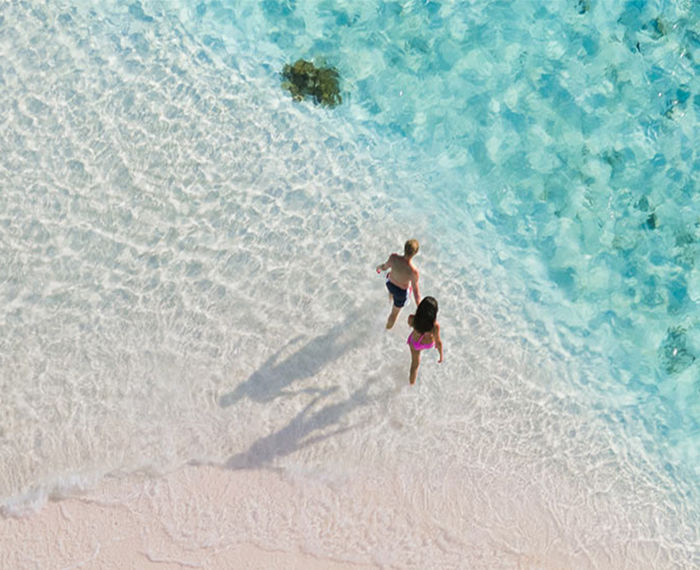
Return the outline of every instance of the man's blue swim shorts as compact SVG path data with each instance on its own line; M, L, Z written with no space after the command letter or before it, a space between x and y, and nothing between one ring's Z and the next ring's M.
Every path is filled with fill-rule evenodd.
M395 306L400 308L404 306L407 300L407 289L403 289L399 287L393 283L389 280L386 281L386 286L390 293L393 297Z

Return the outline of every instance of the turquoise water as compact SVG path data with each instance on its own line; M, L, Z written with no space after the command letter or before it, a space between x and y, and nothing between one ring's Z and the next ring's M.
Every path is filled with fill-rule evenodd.
M0 294L3 300L0 342L3 398L3 504L12 512L112 474L144 469L160 472L194 460L245 468L276 468L305 485L329 484L329 494L314 498L329 511L343 500L340 481L359 481L361 464L379 481L400 481L405 493L387 510L430 542L438 528L445 541L423 553L396 542L391 528L375 528L384 564L443 559L448 568L479 535L466 521L480 519L501 550L521 551L536 540L511 521L538 512L531 524L579 555L612 554L617 546L654 548L655 567L690 567L697 562L700 459L700 245L698 114L700 110L700 7L695 2L348 2L247 2L59 4L50 8L13 3L0 7L0 107L7 109L0 138ZM423 292L439 298L446 345L446 365L423 364L418 390L406 392L404 331L383 335L384 291L370 269L411 235L420 239ZM328 63L340 73L343 103L333 110L293 101L281 87L280 70L299 57ZM364 551L367 543L352 533L336 544L303 518L304 548L319 544L342 560ZM368 506L336 525L338 535L378 524L385 512ZM240 535L269 548L280 547L273 533L251 523ZM437 481L451 492L427 494L432 511L415 499ZM302 500L279 508L299 517Z
M613 380L591 380L603 399L618 391L630 398L661 445L679 453L677 460L697 475L700 463L700 374L696 360L700 352L700 274L695 266L699 258L698 147L700 8L692 2L524 2L455 3L445 2L269 2L259 4L202 2L184 18L195 22L213 50L223 49L233 35L238 49L262 51L269 60L260 64L273 78L285 62L300 57L334 65L341 73L347 109L338 112L408 146L419 186L438 204L434 215L449 229L474 232L487 243L496 238L503 249L487 245L482 253L506 266L528 306L534 329L569 353L586 359L591 352L606 360Z
M478 230L501 235L508 248L535 256L541 267L527 277L552 281L564 298L550 308L577 337L615 334L616 342L594 343L631 381L654 386L693 367L698 350L697 273L693 272L698 253L697 164L698 8L688 3L557 2L544 7L534 2L499 2L460 4L430 2L329 4L325 3L263 2L250 20L268 29L266 37L279 52L272 57L271 72L288 56L327 60L340 69L354 117L411 142L423 161L420 168L422 183L449 208L468 213ZM245 27L246 10L203 2L192 17L207 22L243 21L243 32L255 35ZM529 287L534 301L547 304L538 287ZM556 309L561 301L569 306L566 311Z
M270 43L263 48L270 61L262 64L273 73L291 56L326 61L340 69L351 116L393 137L409 140L421 161L421 184L451 207L470 216L478 230L500 234L509 248L536 256L540 266L527 277L551 281L571 308L558 312L564 326L580 337L615 334L616 341L594 343L631 382L654 386L693 368L698 350L697 298L697 198L697 91L698 7L691 3L615 2L560 2L544 7L534 2L458 4L430 2L386 3L323 3L265 2L258 6L201 2L188 18L223 37L205 36L214 48L224 48L227 30L256 43L261 33ZM536 286L529 292L537 303L547 304Z

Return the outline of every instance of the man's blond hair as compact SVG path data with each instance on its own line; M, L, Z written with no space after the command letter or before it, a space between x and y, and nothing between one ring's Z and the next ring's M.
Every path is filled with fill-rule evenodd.
M415 239L410 239L405 242L404 249L404 255L409 257L414 255L418 252L419 248L419 242Z

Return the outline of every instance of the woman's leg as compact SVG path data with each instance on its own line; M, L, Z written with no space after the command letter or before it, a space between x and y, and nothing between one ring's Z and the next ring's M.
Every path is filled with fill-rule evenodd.
M418 351L409 346L411 353L411 362L409 380L411 385L415 384L417 376L417 372L420 362L420 351Z

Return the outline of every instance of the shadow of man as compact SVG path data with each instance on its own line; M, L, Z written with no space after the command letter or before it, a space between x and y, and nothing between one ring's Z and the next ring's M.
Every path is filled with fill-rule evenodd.
M317 394L328 393L334 390L322 390L315 388L306 388L295 392L286 390L295 382L315 376L327 365L338 359L346 352L360 345L369 325L368 316L360 316L360 311L355 311L341 323L334 326L325 333L315 337L282 361L278 362L281 355L303 340L303 336L297 336L267 359L265 363L245 381L240 384L232 391L219 398L219 406L228 407L245 397L258 402L269 402L278 397L298 393L308 393Z
M312 413L313 409L323 396L317 396L283 428L254 442L248 450L232 457L225 465L230 469L253 469L268 466L277 458L286 456L296 451L308 446L350 430L353 426L340 426L342 418L355 409L365 406L369 400L368 392L372 384L379 380L375 378L370 378L346 399L335 403L331 403ZM331 431L323 431L332 426L339 426Z

